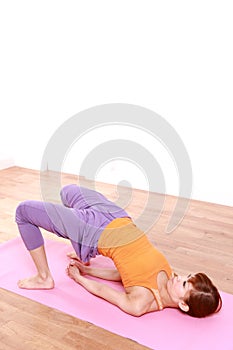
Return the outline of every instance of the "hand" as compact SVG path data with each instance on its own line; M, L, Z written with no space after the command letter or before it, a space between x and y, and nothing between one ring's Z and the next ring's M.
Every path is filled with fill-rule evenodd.
M75 265L79 264L73 260L71 260L69 265L68 266L66 270L67 275L71 278L77 282L78 282L79 277L81 274L79 268ZM80 265L82 265L81 263Z
M81 261L77 261L76 259L71 259L70 261L70 265L75 266L77 267L80 273L80 274L84 275L89 273L87 272L90 271L90 267L89 269L86 264L85 266Z

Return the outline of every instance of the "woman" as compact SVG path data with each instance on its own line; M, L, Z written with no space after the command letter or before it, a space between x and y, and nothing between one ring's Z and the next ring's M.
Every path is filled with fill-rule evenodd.
M136 227L126 212L97 192L77 185L67 185L61 191L61 197L63 205L33 201L22 202L16 209L16 221L22 238L28 250L37 269L37 275L22 280L17 283L20 288L33 289L50 289L54 287L54 281L49 268L44 247L44 241L39 228L40 227L70 240L75 252L68 255L71 259L66 271L69 277L93 294L104 299L117 306L125 312L135 316L140 316L148 312L160 310L167 307L178 308L182 311L194 317L204 317L220 310L222 304L220 295L217 289L206 275L202 273L186 276L178 276L174 274L167 260L149 241L144 233ZM90 259L99 254L111 258L117 269L104 269L89 267ZM101 283L89 279L84 276L88 275L108 280L121 281L126 291L121 292Z

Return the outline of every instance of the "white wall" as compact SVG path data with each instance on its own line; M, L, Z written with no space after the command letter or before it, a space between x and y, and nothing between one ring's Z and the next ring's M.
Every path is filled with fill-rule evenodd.
M39 169L42 156L49 139L58 127L70 117L87 108L108 103L130 103L151 109L167 120L176 130L185 144L192 163L194 180L193 198L233 206L233 191L232 182L233 176L232 155L233 143L231 122L233 111L232 97L233 93L233 55L232 44L233 22L233 8L232 1L212 1L200 0L194 1L108 1L48 1L10 1L0 2L1 61L0 96L1 136L0 141L1 153L5 156L14 157L15 163L20 166ZM167 184L167 194L177 194L177 180L174 175L174 164L169 165L169 160L166 154L160 161L165 164L165 173ZM114 164L98 175L105 181L118 181L124 166ZM136 171L127 167L128 181ZM138 187L146 185L138 173ZM83 155L81 147L77 147L75 156ZM72 169L72 164L66 164L67 169Z

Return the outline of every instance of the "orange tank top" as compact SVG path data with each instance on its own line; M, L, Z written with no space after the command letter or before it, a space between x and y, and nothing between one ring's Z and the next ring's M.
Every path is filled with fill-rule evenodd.
M130 218L119 218L114 220L105 228L100 237L98 244L98 250L101 255L108 257L112 259L121 276L122 282L125 288L132 286L141 286L147 288L152 292L160 310L164 308L163 307L158 289L157 278L159 272L164 271L169 279L172 274L172 270L168 262L162 253L157 250L148 239L144 232L137 228Z

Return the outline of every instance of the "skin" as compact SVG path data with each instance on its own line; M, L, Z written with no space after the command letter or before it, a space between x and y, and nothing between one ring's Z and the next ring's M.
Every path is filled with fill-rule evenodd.
M103 279L115 281L122 281L119 272L115 269L102 269L85 266L76 260L72 259L66 271L68 276L91 293L100 297L119 307L125 312L135 316L140 316L148 312L159 310L153 295L147 288L136 286L125 288L125 292L120 292L110 287L84 277L86 275L97 277ZM162 271L158 276L158 285L163 305L165 307L181 308L182 310L187 312L189 310L188 306L184 301L184 297L190 291L192 287L188 280L192 276L178 276L168 279Z
M122 310L127 313L134 316L140 316L146 313L158 310L158 306L152 293L149 289L139 286L134 286L125 288L124 292L118 291L102 283L86 278L85 275L93 276L102 279L116 281L121 281L121 277L119 273L116 269L108 269L94 268L82 263L73 252L67 255L71 259L66 271L67 275L77 283L84 287L89 292L117 306ZM184 311L188 312L188 306L184 301L185 295L190 292L192 287L188 280L191 276L178 276L168 279L166 273L162 271L158 274L157 281L159 291L164 308L167 307L180 308ZM50 289L54 288L54 281L49 268L45 251L44 245L34 250L30 250L30 254L37 269L37 275L18 281L18 287L26 289Z
M44 246L42 246L38 248L30 251L30 254L33 261L37 269L37 275L18 281L18 286L23 289L50 289L54 288L54 281L50 271L49 268L45 251Z

